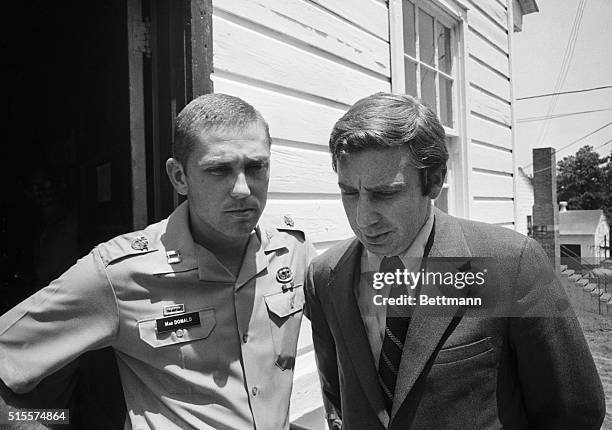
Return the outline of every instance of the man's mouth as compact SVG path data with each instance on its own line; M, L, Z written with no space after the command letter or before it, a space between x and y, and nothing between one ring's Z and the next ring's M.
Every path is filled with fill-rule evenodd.
M242 218L247 218L255 214L258 211L254 208L239 208L235 209L231 209L224 211L228 214L235 217Z
M385 241L390 233L390 231L385 232L373 234L365 234L364 232L363 236L366 241L371 244L379 244Z

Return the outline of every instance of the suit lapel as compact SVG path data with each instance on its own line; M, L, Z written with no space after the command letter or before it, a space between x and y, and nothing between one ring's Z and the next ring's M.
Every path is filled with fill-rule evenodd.
M414 311L408 330L402 354L393 403L391 417L393 419L440 342L458 310L460 306L447 306L442 316L432 316L432 310L418 305ZM434 208L435 224L435 236L433 244L428 258L440 258L444 257L461 258L463 262L454 261L449 263L436 264L435 269L429 266L428 270L456 272L471 256L470 252L460 227L454 219ZM460 297L466 294L466 290L459 290L452 288L443 291L434 286L421 289L421 293L429 296L440 295Z
M353 290L355 282L359 282L362 245L356 238L350 245L333 270L329 281L330 285L328 291L334 291L334 298L333 303L344 342L357 375L370 404L383 426L387 427L389 420L384 404L376 369L363 322Z

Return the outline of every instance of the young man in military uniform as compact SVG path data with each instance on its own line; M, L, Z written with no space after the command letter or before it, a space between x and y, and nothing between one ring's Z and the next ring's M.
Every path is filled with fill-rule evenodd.
M0 378L13 392L29 392L44 378L67 365L85 352L111 345L115 351L128 411L127 428L148 429L196 428L277 430L289 427L289 402L298 335L304 302L303 279L313 248L288 217L281 227L267 229L257 225L267 199L271 143L267 123L253 107L236 97L211 93L193 101L177 116L173 157L167 161L167 172L176 191L188 198L168 218L141 231L118 237L98 246L47 287L0 317Z

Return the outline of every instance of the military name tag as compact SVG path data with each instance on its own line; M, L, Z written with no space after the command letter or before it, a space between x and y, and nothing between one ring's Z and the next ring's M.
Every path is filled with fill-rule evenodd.
M176 330L180 328L186 328L200 325L200 321L199 312L192 312L179 315L157 319L156 320L156 329L158 333L161 333Z

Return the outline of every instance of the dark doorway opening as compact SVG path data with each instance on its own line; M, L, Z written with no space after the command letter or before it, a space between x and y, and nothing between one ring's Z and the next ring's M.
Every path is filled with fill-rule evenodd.
M0 178L2 197L0 205L0 314L54 279L97 243L131 229L130 161L126 2L79 2L72 0L57 2L35 0L28 2L8 2L4 5L3 42L5 67L3 143L0 150L4 165Z

